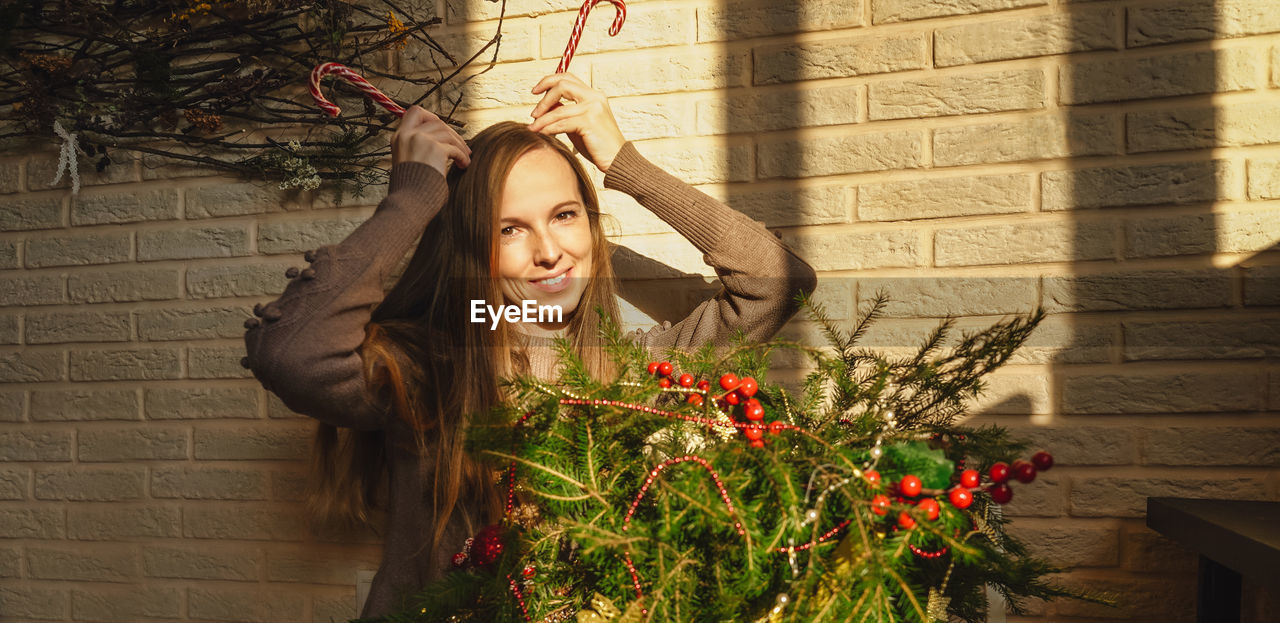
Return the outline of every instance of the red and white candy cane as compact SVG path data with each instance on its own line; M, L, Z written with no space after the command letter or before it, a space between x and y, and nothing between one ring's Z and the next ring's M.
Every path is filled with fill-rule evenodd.
M609 30L610 36L616 36L623 24L626 14L626 8L623 0L586 0L582 6L577 17L565 51L555 73L565 73L574 54L584 26L587 15L594 6L602 1L607 1L615 5L617 12Z
M338 116L340 108L325 98L320 89L320 82L323 77L330 74L334 74L346 80L359 88L371 99L399 117L404 116L405 110L358 74L344 65L334 62L327 62L316 66L311 72L309 89L311 94L319 106L331 116Z

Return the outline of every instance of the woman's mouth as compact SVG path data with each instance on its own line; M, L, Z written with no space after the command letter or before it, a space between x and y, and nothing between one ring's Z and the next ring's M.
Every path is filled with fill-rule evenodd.
M542 290L549 292L559 292L567 288L569 284L569 279L572 275L573 267L558 276L550 279L540 280L531 280L530 283Z

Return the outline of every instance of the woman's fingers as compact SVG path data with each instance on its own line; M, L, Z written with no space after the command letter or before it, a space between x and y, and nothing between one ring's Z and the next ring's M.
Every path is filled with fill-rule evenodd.
M545 113L540 116L532 123L527 128L533 131L538 132L542 131L552 125L569 118L581 115L585 110L583 104L575 104L561 106ZM559 127L563 127L562 123Z
M583 102L595 96L603 97L575 76L567 73L563 74L553 74L542 79L533 89L533 93L546 92L532 111L531 116L535 118L552 109L563 99L578 102Z

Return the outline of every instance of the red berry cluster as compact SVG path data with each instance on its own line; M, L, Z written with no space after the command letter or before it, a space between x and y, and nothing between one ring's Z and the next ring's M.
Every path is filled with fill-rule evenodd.
M1052 467L1055 462L1051 454L1041 451L1036 453L1031 457L1031 461L1015 460L1011 466L1003 462L994 463L988 470L988 475L992 483L987 489L994 501L1000 504L1006 504L1012 500L1013 493L1009 483L1010 477L1022 483L1030 483L1034 480L1038 471L1046 471Z
M750 423L742 428L743 433L753 447L759 448L765 445L764 435L766 431L774 435L780 434L784 425L776 421L766 426L763 422L765 411L763 405L753 397L759 389L757 381L751 377L740 378L731 372L720 376L719 385L724 392L716 397L716 405L720 408L740 407L740 415ZM664 389L672 386L671 376L675 367L669 362L649 362L647 368L650 375L659 375L658 384ZM706 380L695 380L691 374L680 374L676 381L681 386L687 388L695 387L700 392L709 392L711 383ZM690 393L685 401L696 406L701 406L704 401L703 393Z
M1012 491L1008 483L1010 476L1023 483L1033 482L1037 471L1045 471L1053 466L1053 458L1049 453L1041 451L1033 455L1030 461L1015 460L1012 467L1002 462L992 465L988 474L993 484L986 488L996 503L1007 504L1012 498ZM973 504L973 490L981 487L981 474L977 470L967 469L960 473L959 484L946 492L946 501L958 509L965 509ZM890 487L889 493L896 493L896 502L903 503L924 493L933 494L934 491L924 489L921 480L915 475L907 474L895 485ZM941 508L936 497L927 497L916 502L916 507L923 510L929 521L937 519ZM874 495L870 502L872 512L881 516L887 515L892 501L888 495L882 493ZM897 525L904 530L916 526L916 520L905 510L898 514ZM881 475L875 471L866 471L864 477L873 489L881 488Z

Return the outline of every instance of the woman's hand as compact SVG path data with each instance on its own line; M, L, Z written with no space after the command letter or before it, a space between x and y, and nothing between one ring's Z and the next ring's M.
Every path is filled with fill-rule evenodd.
M527 127L531 130L551 134L567 133L571 141L578 151L588 157L602 172L606 172L617 154L626 142L608 105L606 97L572 74L562 73L545 76L533 87L532 94L545 93L530 115L536 120ZM561 105L561 99L570 100L569 104Z
M413 161L424 163L440 171L442 175L447 174L449 159L460 167L465 169L470 163L471 150L457 133L437 116L417 105L410 107L403 116L391 140L393 168L396 163Z

